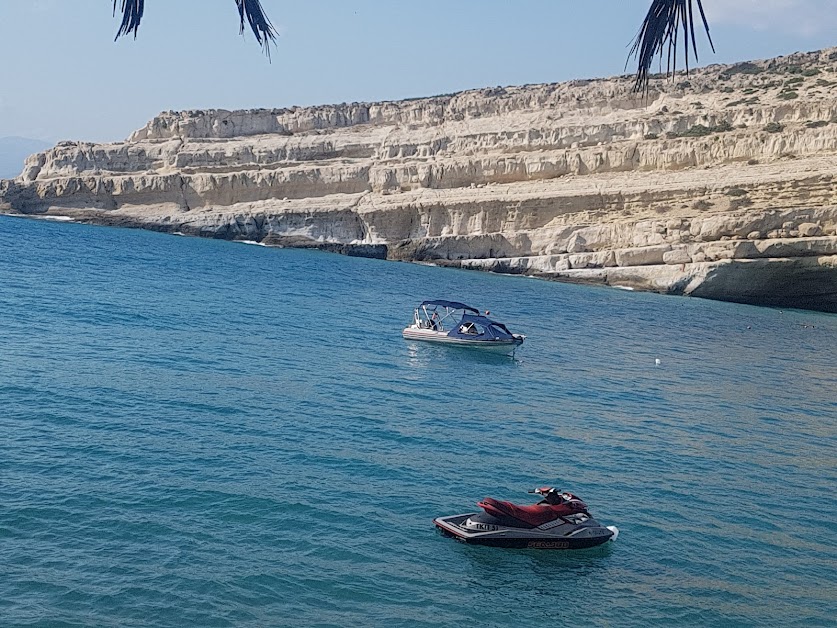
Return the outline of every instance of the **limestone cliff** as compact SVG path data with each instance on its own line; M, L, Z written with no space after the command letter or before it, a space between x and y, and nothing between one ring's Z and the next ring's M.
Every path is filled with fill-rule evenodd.
M0 206L6 212L63 214L87 221L290 246L315 246L344 252L597 283L744 302L837 311L837 53L836 49L729 66L709 66L673 82L657 79L646 98L631 93L631 77L479 90L409 101L234 112L218 110L162 113L124 142L109 144L66 142L28 159L20 177L0 184Z

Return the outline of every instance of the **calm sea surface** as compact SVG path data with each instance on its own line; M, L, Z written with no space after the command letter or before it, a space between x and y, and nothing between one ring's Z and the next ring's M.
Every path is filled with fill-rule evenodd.
M106 228L0 218L0 623L4 626L342 626L357 625L834 626L837 615L837 316L557 284L534 280ZM607 548L574 553L480 548L459 544L435 533L432 517L470 511L482 496L527 502L526 490L547 483L582 495L600 522L620 527L621 537ZM416 303L426 298L458 299L484 309L529 339L514 359L404 342L400 335Z

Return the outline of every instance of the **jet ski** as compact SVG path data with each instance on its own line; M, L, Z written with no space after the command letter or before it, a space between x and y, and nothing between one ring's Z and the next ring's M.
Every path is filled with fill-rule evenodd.
M543 487L528 492L543 498L536 504L522 506L488 497L478 503L482 512L435 518L434 523L443 535L454 538L460 542L497 547L541 549L580 549L594 547L616 539L619 532L615 526L603 526L590 515L586 504L574 494L549 487Z

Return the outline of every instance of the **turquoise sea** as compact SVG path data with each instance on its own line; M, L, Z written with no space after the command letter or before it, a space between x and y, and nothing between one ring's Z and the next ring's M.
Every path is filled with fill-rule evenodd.
M834 626L837 611L837 317L615 290L126 230L0 217L0 626ZM483 496L527 502L526 489L552 484L579 494L602 523L620 527L620 538L603 549L574 552L491 549L461 545L436 533L433 517L470 511ZM444 297L474 304L529 338L514 358L405 342L400 335L418 301Z

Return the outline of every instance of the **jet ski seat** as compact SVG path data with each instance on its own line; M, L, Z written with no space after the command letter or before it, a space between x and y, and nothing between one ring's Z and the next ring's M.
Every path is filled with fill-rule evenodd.
M557 519L580 511L570 503L565 503L557 505L539 504L524 506L519 506L507 501L501 501L488 497L477 503L488 514L497 517L511 517L531 526L537 527L546 523Z

